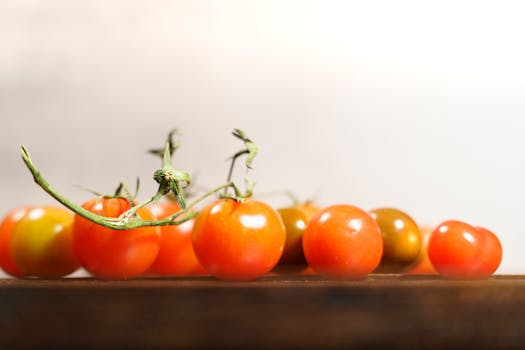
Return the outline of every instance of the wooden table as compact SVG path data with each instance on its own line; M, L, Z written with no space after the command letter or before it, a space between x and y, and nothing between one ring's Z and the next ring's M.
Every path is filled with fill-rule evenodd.
M106 281L91 279L35 280L0 279L0 349L48 347L77 349L82 348L144 348L148 349L208 347L249 348L363 348L378 347L401 348L525 348L525 276L498 276L482 281L451 281L435 277L388 275L372 275L364 281L327 280L318 276L281 276L273 275L251 282L224 282L208 277Z

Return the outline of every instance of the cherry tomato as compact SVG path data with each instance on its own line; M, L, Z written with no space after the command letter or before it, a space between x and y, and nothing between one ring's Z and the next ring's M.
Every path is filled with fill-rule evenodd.
M49 278L58 278L72 273L80 266L74 254L72 243L72 230L73 214L69 211L61 208L51 207L35 207L28 210L13 228L10 249L16 265L25 276L29 276Z
M381 208L370 211L370 213L379 226L383 240L383 254L381 262L376 272L391 273L400 272L415 261L419 255L421 247L421 239L418 225L415 222L409 215L397 209L391 208Z
M330 277L359 279L364 277L375 269L380 262L383 250L383 243L380 230L374 219L366 212L352 205L334 205L322 210L311 219L303 236L303 247L305 256L308 263L317 273Z
M158 254L160 241L160 231L158 227L145 227L129 230L113 230L99 225L79 216L75 215L73 227L73 244L74 250L82 266L93 275L108 279L127 279L141 275L150 267ZM95 198L83 204L84 208L94 213L108 217L117 217L130 208L130 203L124 198ZM153 216L147 208L141 208L136 214L144 220L152 220Z
M278 211L284 223L286 231L286 240L284 250L276 268L276 272L299 272L307 267L307 263L303 253L302 238L307 225L310 220L320 209L312 204L306 203L290 207L278 209Z
M201 210L195 221L193 233L193 244L197 257L208 273L221 279L230 280L252 280L272 270L281 256L284 247L286 235L284 225L278 213L270 206L262 202L254 200L249 200L238 202L232 199L220 199L209 204Z
M151 266L146 273L150 275L186 275L203 273L204 269L198 260L193 249L192 240L192 232L194 224L194 218L179 225L164 226L160 227L161 236L159 253ZM176 202L168 201L149 206L147 207L157 219L163 219L179 211L180 207Z
M428 243L432 229L432 228L424 226L425 227L420 227L421 241L421 248L420 253L418 257L413 264L410 265L404 273L408 274L417 275L436 275L437 273L429 258L428 253Z
M485 228L475 227L460 221L450 220L444 222L437 227L431 234L428 245L428 251L429 257L433 265L440 274L447 277L456 278L484 278L493 274L499 266L502 256L502 248L498 239L495 234Z
M12 276L17 277L22 277L24 274L20 270L16 264L12 256L10 248L12 236L12 232L15 225L27 212L31 208L27 207L19 207L9 212L5 217L0 225L0 266L4 272Z

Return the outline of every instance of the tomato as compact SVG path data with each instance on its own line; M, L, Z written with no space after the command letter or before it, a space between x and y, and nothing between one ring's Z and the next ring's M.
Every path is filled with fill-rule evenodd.
M463 222L454 220L442 222L431 234L428 245L428 255L433 265L440 274L447 277L456 278L483 278L488 277L494 273L500 264L502 256L502 247L496 235L487 229L479 227L475 227Z
M145 227L128 230L115 230L103 227L75 214L73 228L73 245L75 253L84 268L95 276L110 279L126 279L138 276L145 272L151 265L158 254L160 241L160 229L156 227ZM83 204L84 208L97 214L108 217L117 217L130 208L129 202L122 198L95 198ZM136 213L142 220L151 220L155 218L148 209L142 208Z
M303 236L303 249L308 264L318 273L329 277L358 279L364 277L375 269L380 262L383 250L383 243L380 230L374 219L366 212L361 209L351 205L335 205L326 208L317 213L310 221Z
M284 208L277 210L282 219L285 226L286 234L286 239L283 253L279 261L279 265L306 265L306 261L304 257L302 246L302 236L308 223L308 219L303 211L297 208L292 207L288 208Z
M320 209L312 204L306 203L290 207L278 209L278 211L284 223L286 231L286 239L283 253L276 267L276 271L281 272L297 272L308 267L304 256L302 244L302 237L309 221Z
M230 280L252 280L270 271L277 263L283 251L286 235L284 225L278 213L270 206L262 202L251 199L241 202L230 199L221 199L210 203L202 209L196 218L192 237L195 252L199 260L208 273L221 279Z
M376 272L391 273L400 272L415 261L419 255L421 247L421 238L418 226L412 218L404 212L394 208L378 208L369 212L379 226L383 240L383 254L381 262Z
M31 208L27 207L19 207L9 212L5 217L0 225L0 266L4 272L12 276L18 277L22 277L24 275L16 265L11 253L10 247L12 236L12 232L15 225L27 212Z
M73 214L65 209L53 207L35 207L28 210L24 216L19 220L13 228L10 246L11 253L16 265L25 276L29 276L49 278L58 278L73 272L80 266L73 252L72 239L72 230Z
M437 273L429 258L428 253L428 243L432 229L432 228L424 226L420 227L421 241L421 249L418 258L403 272L407 274L420 275L436 275Z
M164 226L160 227L161 236L159 253L151 266L146 273L150 275L185 275L203 273L204 269L198 260L193 249L192 240L192 232L194 224L194 218L179 225ZM175 201L167 201L148 206L154 216L158 219L163 219L179 211L180 207Z

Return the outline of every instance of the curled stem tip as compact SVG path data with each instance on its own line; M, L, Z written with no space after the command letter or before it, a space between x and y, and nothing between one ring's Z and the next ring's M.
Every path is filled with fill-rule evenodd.
M245 192L241 193L238 188L234 185L231 186L235 192L234 199L241 201L251 197L253 193L253 188L256 184L249 179L248 172L252 169L251 165L258 152L258 149L254 142L240 129L233 129L232 135L244 142L245 148L235 153L231 158L231 162L227 178L227 182L231 182L235 163L238 158L243 155L246 155L244 176L245 188ZM227 188L226 188L223 194L223 197L228 197Z

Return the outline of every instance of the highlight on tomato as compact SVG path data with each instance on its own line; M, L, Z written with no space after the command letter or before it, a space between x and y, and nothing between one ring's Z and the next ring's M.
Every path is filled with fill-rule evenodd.
M399 273L415 262L419 255L421 248L421 237L419 228L415 221L407 214L399 209L391 208L380 208L369 211L371 215L377 223L380 229L383 241L383 255L380 264L375 272L388 273Z
M72 232L73 214L65 209L48 206L42 206L29 209L13 228L10 246L12 257L16 265L25 277L57 278L71 274L80 266L73 251Z
M428 253L431 263L441 275L451 278L486 278L492 275L498 268L502 258L502 247L500 242L496 235L487 229L480 227L475 227L467 223L455 220L449 220L442 223L433 230L429 239L428 248Z
M192 234L194 223L194 218L178 225L160 226L160 245L158 255L153 263L146 272L147 275L168 276L180 276L207 273L196 257L193 247L192 240ZM181 210L180 205L174 201L164 201L148 206L148 208L156 219L163 219Z
M223 198L210 203L201 210L196 218L192 235L194 250L200 262L207 272L220 279L241 281L255 279L271 271L277 263L280 258L284 248L286 234L284 225L277 211L264 202L248 199L240 201L230 198Z
M11 253L11 242L14 226L20 221L30 208L31 207L24 206L23 207L19 207L12 210L5 216L0 225L0 268L6 273L14 277L20 277L24 276L23 272L19 269L14 260Z
M366 211L351 205L333 205L322 210L311 219L303 236L303 248L306 259L309 265L316 272L327 277L340 278L360 279L365 277L379 265L383 250L383 242L379 227L376 222Z
M107 279L129 279L143 274L152 264L158 254L160 241L160 228L151 226L125 230L115 230L102 226L75 214L73 226L73 245L74 251L82 267L95 276ZM103 197L92 199L84 203L82 207L94 213L107 217L114 218L118 217L130 208L130 201L121 197L111 198ZM154 220L153 214L146 208L142 208L137 211L138 217L144 220Z

